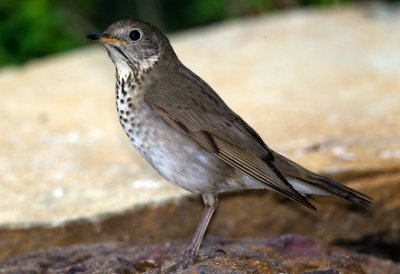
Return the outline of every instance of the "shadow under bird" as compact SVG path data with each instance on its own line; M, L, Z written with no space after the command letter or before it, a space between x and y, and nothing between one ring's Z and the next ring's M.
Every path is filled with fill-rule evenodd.
M167 37L153 25L141 21L131 20L121 20L111 25L101 34L87 34L88 38L99 42L104 45L116 68L116 103L121 125L133 144L139 152L165 179L189 191L201 194L205 205L200 222L193 237L177 267L185 267L193 263L212 215L218 204L218 193L226 191L245 189L266 189L275 191L311 209L316 209L308 200L308 195L333 195L365 208L370 207L371 199L364 195L331 179L321 176L306 169L269 148L257 133L243 119L230 109L212 88L203 80L180 62Z

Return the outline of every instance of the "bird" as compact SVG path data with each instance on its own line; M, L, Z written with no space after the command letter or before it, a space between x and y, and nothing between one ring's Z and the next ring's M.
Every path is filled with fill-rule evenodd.
M208 225L217 206L219 193L244 189L260 189L271 190L291 199L312 210L317 209L308 199L314 195L332 195L348 201L362 208L369 208L372 202L371 198L332 179L314 173L271 149L263 140L258 133L226 104L210 85L181 63L165 34L152 24L140 20L124 19L111 24L103 33L89 33L86 37L104 45L116 69L116 105L121 126L136 149L158 173L168 181L193 193L201 194L204 203L204 207L199 223L193 236L177 266L184 268L194 263Z

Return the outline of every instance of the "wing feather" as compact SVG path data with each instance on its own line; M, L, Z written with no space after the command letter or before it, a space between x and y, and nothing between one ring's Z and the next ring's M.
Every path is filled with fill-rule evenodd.
M353 202L361 206L367 207L370 203L370 198L334 181L311 172L269 149L257 133L243 120L230 109L208 84L181 64L168 73L154 73L152 81L147 82L144 100L153 112L168 125L185 135L206 150L214 154L226 163L250 176L266 187L276 191L312 209L316 209L310 202L290 185L286 178L293 178L342 198ZM172 100L170 91L173 91L173 100Z
M193 141L201 146L208 151L214 153L223 161L250 176L268 188L284 195L287 197L296 201L311 209L316 209L305 197L300 194L290 185L279 171L267 160L269 156L268 151L264 152L261 150L267 150L266 146L255 142L251 132L246 132L247 127L251 129L247 124L236 118L223 116L213 113L195 112L191 110L176 112L168 111L165 106L161 106L145 100L151 109L170 126L180 132L186 135ZM254 152L254 148L260 149ZM263 154L267 157L262 158Z

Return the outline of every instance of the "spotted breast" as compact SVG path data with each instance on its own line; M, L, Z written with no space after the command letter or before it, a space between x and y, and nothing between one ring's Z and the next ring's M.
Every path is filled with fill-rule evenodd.
M135 75L133 71L126 73L117 70L116 99L116 104L120 123L131 142L142 156L165 178L181 187L193 192L213 192L241 188L238 180L233 178L236 171L221 161L214 155L202 149L195 143L191 141L168 125L157 116L154 113L144 101L144 87L146 84L139 75ZM186 165L175 164L185 162ZM261 185L257 183L257 187L261 187ZM221 170L226 170L226 172L221 172Z

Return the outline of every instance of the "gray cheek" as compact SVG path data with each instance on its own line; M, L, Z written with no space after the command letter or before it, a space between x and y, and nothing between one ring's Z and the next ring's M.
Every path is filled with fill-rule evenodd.
M138 47L124 47L123 50L127 57L132 61L138 62L138 60L142 60L143 58L142 49Z

